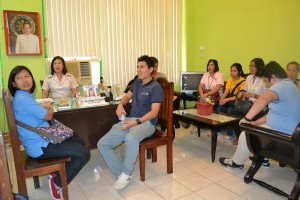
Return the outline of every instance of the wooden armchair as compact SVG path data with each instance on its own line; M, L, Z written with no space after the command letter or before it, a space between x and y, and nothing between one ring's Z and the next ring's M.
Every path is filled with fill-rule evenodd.
M71 159L70 157L50 159L35 159L28 156L25 151L20 149L20 143L18 135L11 99L10 95L8 91L4 91L3 96L9 132L11 139L11 143L14 160L18 187L18 192L25 195L28 195L27 190L26 183L25 179L29 177L36 177L58 171L61 177L62 187L63 196L65 200L68 200L68 190L65 163L70 161Z
M254 153L255 158L246 174L244 178L244 183L249 183L253 181L262 186L278 194L288 198L290 200L295 200L299 198L300 192L300 133L299 128L294 131L293 135L289 135L284 133L258 126L254 126L249 124L241 124L240 129L245 132L248 146L249 150ZM294 169L297 174L297 178L294 187L289 195L278 189L266 183L259 180L254 179L254 176L259 169L265 157L273 159L278 161L289 166Z
M151 137L147 138L140 143L139 148L139 153L140 175L140 180L145 182L145 154L146 150L152 150L152 162L157 162L157 147L162 145L166 145L167 161L167 173L173 173L173 155L172 148L173 130L174 132L173 123L173 98L174 86L173 82L169 82L163 78L158 78L157 80L163 88L164 95L163 102L160 109L158 117L158 124L161 128L161 130L157 128L155 132ZM166 133L164 132L166 129Z
M14 199L13 196L11 184L8 167L7 163L7 159L5 147L3 137L2 132L0 132L0 186L0 194L2 198L0 198L1 199L8 200L12 200Z

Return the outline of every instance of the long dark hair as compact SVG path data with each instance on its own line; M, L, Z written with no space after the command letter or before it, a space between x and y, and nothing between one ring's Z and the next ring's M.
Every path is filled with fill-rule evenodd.
M235 66L240 76L243 77L245 76L243 71L242 66L240 63L236 63L232 64L233 65L229 68L231 69L234 65Z
M252 60L250 61L255 63L255 66L257 69L255 76L262 77L262 74L265 67L265 63L264 63L263 59L259 58L255 58Z
M21 72L22 70L26 70L30 75L32 77L33 85L31 89L30 88L30 93L33 93L35 89L36 86L34 78L30 70L25 66L17 66L13 68L9 76L8 83L8 88L12 96L14 96L17 90L19 90L19 89L15 87L15 83L14 80L17 74Z
M65 76L66 73L68 73L68 71L66 67L65 61L62 57L58 56L57 56L53 58L51 64L51 74L53 75L55 73L54 68L54 63L57 59L61 60L62 64L63 64L63 68L62 72Z

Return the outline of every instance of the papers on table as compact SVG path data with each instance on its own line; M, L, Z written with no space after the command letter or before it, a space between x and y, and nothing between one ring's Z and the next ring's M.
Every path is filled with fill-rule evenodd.
M42 99L36 99L36 102L40 104L47 103L47 102L54 103L54 100L51 98L44 98Z

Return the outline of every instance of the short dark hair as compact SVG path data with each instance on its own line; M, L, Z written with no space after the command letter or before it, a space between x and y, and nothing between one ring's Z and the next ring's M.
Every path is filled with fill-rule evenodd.
M155 57L149 57L152 58L155 64L158 63L158 59Z
M255 66L257 69L255 76L262 77L262 73L264 69L265 65L264 61L262 60L264 59L258 58L253 58L255 59L251 60L251 62L254 62Z
M242 66L240 63L236 63L232 64L233 65L229 68L233 68L231 67L235 66L240 76L243 77L245 76L243 71Z
M23 27L23 29L26 24L28 24L31 28L31 24L28 22L24 22Z
M57 59L61 60L62 64L63 64L63 68L62 72L65 76L66 73L68 73L68 71L66 67L65 61L62 57L58 56L57 56L53 58L51 64L51 74L53 75L55 73L54 68L54 63Z
M12 96L14 96L17 90L20 90L14 86L14 80L17 74L21 72L22 70L26 70L30 75L32 77L33 85L31 89L30 88L30 93L33 93L36 87L35 81L33 76L30 70L25 66L18 66L14 67L10 73L8 81L8 88Z
M265 67L263 71L262 76L269 79L269 81L272 77L272 75L273 75L278 78L282 79L287 78L287 75L285 70L275 61L272 61L268 63Z
M219 70L218 61L214 59L210 59L207 64L207 70L208 72L208 67L210 62L213 62L215 67L214 72L220 71Z
M149 68L154 67L155 63L153 59L150 57L146 55L142 55L144 56L139 57L137 61L137 62L141 62L142 61L146 62L146 63L148 67Z
M295 61L291 61L293 62L289 62L287 65L287 69L289 65L295 65L297 69L297 70L299 74L299 63Z

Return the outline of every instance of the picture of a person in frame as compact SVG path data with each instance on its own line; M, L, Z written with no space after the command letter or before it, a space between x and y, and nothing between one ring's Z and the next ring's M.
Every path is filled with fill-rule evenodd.
M93 88L89 88L88 92L88 96L91 97L92 97L96 96L95 92Z
M32 34L32 28L30 23L29 22L25 22L23 25L23 29L22 30L23 34L18 35L17 38L16 42L15 53L40 53L39 44L39 39L37 35Z
M38 12L28 12L20 11L4 10L4 19L5 29L6 49L7 55L17 56L38 55L42 55L42 46L40 24L40 18Z

